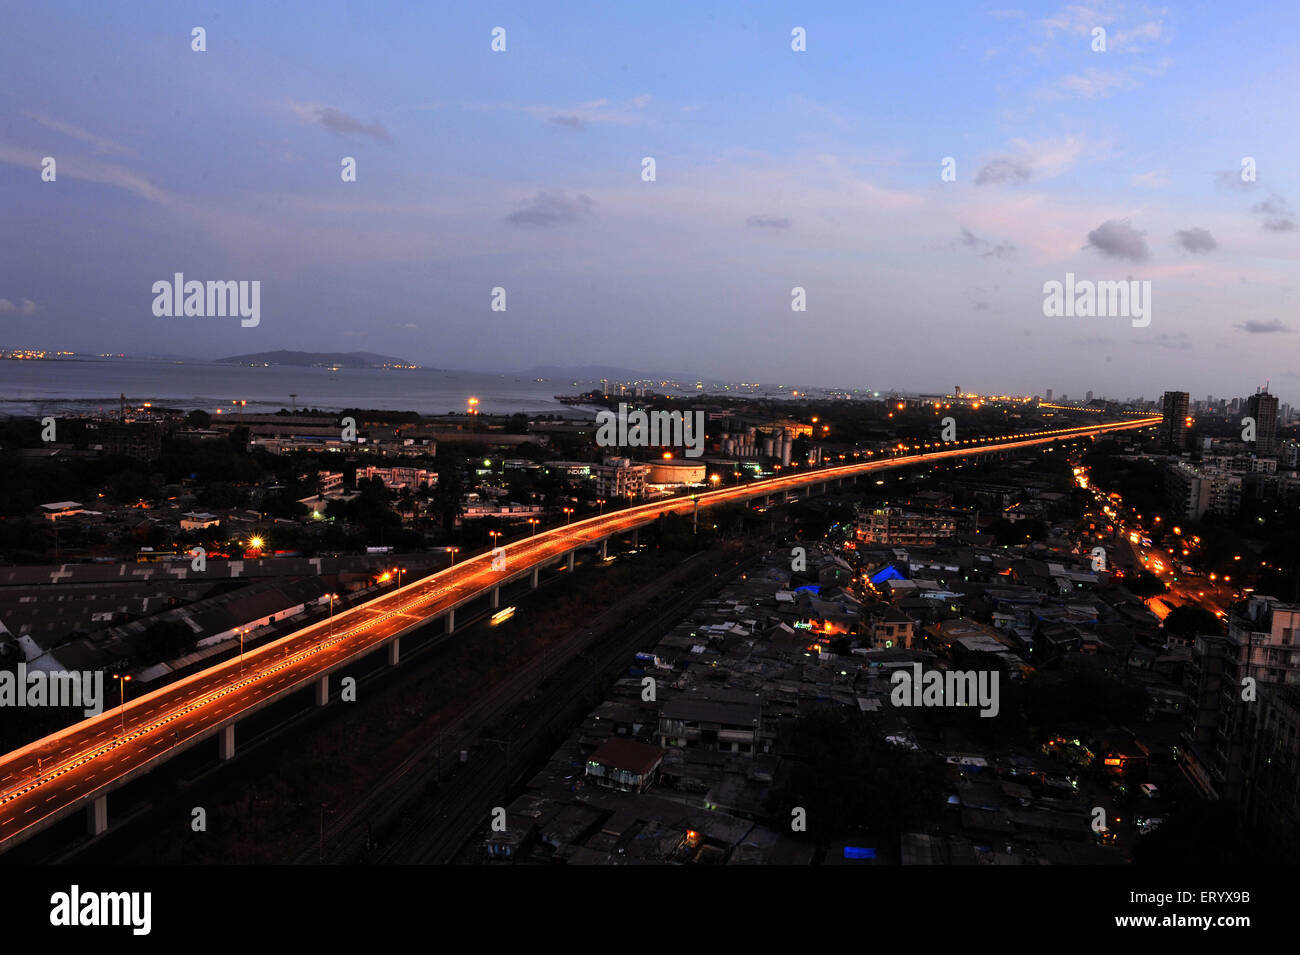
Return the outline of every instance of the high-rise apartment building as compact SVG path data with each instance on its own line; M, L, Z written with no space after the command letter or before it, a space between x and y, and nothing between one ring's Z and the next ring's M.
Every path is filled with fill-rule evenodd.
M1249 396L1247 406L1248 416L1255 420L1255 450L1257 455L1271 456L1277 453L1277 431L1279 402L1277 397L1265 391Z
M1161 443L1167 450L1182 450L1186 445L1189 393L1171 391L1163 393L1162 404Z
M1197 637L1185 677L1189 700L1183 735L1189 776L1207 796L1245 802L1262 765L1282 742L1294 767L1298 743L1295 715L1287 718L1288 707L1294 708L1295 691L1300 690L1300 605L1283 602L1272 596L1255 595L1231 610L1226 637Z

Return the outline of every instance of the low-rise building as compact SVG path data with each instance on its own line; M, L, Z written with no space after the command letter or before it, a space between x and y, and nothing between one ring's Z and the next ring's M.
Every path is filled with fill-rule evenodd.
M759 742L762 708L758 702L744 702L710 698L705 696L693 697L682 696L666 702L660 712L659 741L662 747L700 748L707 751L730 752L752 755Z
M656 774L663 761L665 751L658 747L615 736L602 743L588 758L585 770L585 777L598 785L627 792L644 792L653 782Z
M954 537L957 531L957 522L951 514L908 512L900 508L875 508L860 512L857 519L856 536L861 542L878 544L923 545Z
M591 470L596 480L596 494L606 498L638 499L644 496L650 466L643 464L635 464L628 458L608 458L605 464L592 466Z

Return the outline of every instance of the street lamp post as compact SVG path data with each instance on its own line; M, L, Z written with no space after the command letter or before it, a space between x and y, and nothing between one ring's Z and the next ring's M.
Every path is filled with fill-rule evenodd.
M530 532L530 536L534 536L536 533L537 527L540 523L540 520L535 518L528 519L528 523L533 526L533 530Z
M238 628L237 631L240 641L240 673L241 679L243 672L243 660L244 650L243 646L245 633L247 632L247 628Z
M566 516L566 525L569 524L574 508L567 507L562 509Z
M599 516L603 516L603 507L607 500L601 498L597 498L596 502L599 506Z
M120 708L120 733L124 733L124 712L125 690L125 684L133 678L129 675L114 675L114 677L119 683L121 705Z

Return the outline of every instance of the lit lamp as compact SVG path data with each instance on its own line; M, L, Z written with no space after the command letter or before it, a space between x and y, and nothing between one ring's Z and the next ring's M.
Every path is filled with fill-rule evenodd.
M119 682L121 706L120 713L120 731L124 733L124 712L125 690L125 684L133 678L129 675L115 675L112 677Z

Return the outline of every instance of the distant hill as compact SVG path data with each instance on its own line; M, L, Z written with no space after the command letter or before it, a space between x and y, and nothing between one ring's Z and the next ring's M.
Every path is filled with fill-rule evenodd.
M407 367L420 367L415 363L404 359L367 352L329 353L320 353L285 350L249 354L216 359L218 363L246 365L280 365L312 367L375 368L390 366Z

